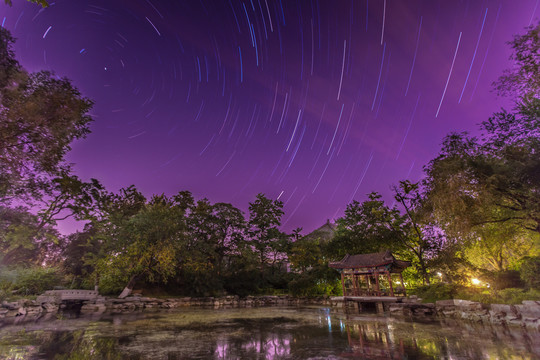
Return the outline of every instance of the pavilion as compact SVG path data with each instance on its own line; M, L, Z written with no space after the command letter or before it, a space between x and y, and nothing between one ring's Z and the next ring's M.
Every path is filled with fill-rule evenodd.
M402 274L403 270L411 265L411 262L396 259L388 249L387 251L376 253L351 255L347 254L341 261L329 263L329 267L336 269L341 273L341 282L344 296L374 296L372 297L406 295ZM391 277L396 274L398 274L401 287L394 288L393 281L397 281Z

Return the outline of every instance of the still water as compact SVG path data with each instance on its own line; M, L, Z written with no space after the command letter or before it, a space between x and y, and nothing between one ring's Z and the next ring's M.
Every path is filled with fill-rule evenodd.
M52 319L7 325L0 322L0 359L351 359L540 359L540 333L520 329L476 326L466 323L443 323L436 321L413 322L375 315L347 314L320 307L298 308L267 307L240 309L198 309L188 308L169 312L143 313L124 315L102 315L98 317Z

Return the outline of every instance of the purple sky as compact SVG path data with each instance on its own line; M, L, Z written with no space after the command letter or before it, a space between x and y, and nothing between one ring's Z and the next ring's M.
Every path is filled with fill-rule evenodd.
M379 191L391 202L390 187L402 179L420 180L423 166L436 155L443 137L451 131L476 131L478 123L505 104L491 92L491 83L510 65L508 41L527 26L536 23L540 15L539 0L368 0L330 1L254 0L58 0L46 10L22 0L14 0L13 8L0 3L0 21L18 40L14 47L19 60L29 72L47 68L71 79L84 95L94 100L92 134L75 144L67 159L75 163L74 172L85 180L95 176L111 191L134 184L148 196L154 193L172 194L187 189L198 198L206 197L213 202L228 202L244 210L259 192L285 202L284 230L303 227L305 233L341 215L351 199L362 201L370 191Z

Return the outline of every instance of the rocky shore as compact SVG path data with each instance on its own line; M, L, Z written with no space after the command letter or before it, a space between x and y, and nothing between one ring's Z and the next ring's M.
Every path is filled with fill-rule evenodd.
M44 303L41 296L34 300L23 299L12 302L3 301L0 305L0 320L10 318L36 318L58 314L69 308L76 308L82 314L100 314L105 312L114 313L129 313L137 311L160 310L187 307L211 307L215 308L226 307L248 307L281 306L322 305L330 305L329 297L309 298L298 298L287 296L249 296L242 298L237 296L211 297L202 297L160 298L155 298L139 296L133 296L122 299L109 297L97 296L93 299L81 301L56 301L49 295Z
M319 297L315 298L300 298L288 296L250 296L243 298L236 296L194 298L190 297L174 298L155 298L139 296L133 296L122 299L100 296L96 296L92 299L76 302L54 301L54 297L49 296L45 303L42 297L35 300L24 299L13 302L2 302L0 306L0 322L9 320L14 321L45 317L58 316L71 307L80 310L81 314L124 313L130 313L138 311L155 311L188 307L240 307L289 306L320 305L342 308L344 303L337 300L342 298ZM455 319L498 325L517 326L540 330L540 301L523 301L521 305L485 304L464 300L445 300L434 303L421 303L421 299L413 297L403 299L398 303L388 303L384 305L385 313L391 316L410 317L425 317Z
M388 312L394 316L422 316L457 319L480 323L499 325L517 326L540 330L540 301L524 301L519 305L495 304L486 304L465 300L452 299L454 300L442 300L435 303L421 303L418 301L411 301L400 303L393 303L388 306Z

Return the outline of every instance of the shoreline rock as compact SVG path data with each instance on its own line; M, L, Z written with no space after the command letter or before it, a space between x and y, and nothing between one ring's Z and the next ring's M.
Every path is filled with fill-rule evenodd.
M343 308L343 303L338 300L327 296L314 298L285 296L249 296L242 298L235 296L213 297L184 297L163 299L138 296L136 295L121 299L109 297L98 296L90 300L86 300L75 303L75 307L80 309L80 313L85 315L94 314L101 314L107 312L114 314L131 313L139 311L155 311L191 307L220 308L237 308L279 306L301 306L312 305L327 306ZM416 318L424 317L446 319L455 319L479 323L508 326L518 326L536 330L540 330L540 301L524 301L518 305L494 304L486 304L465 300L455 299L438 301L434 303L421 303L421 299L414 297L404 298L402 302L385 304L384 313L390 316L402 316ZM74 303L58 302L44 302L36 300L21 299L13 302L1 302L0 307L0 323L5 319L14 318L18 321L24 319L34 319L56 315L67 307L73 307Z
M478 323L508 326L517 326L531 329L540 330L540 301L524 301L519 305L495 304L484 304L467 300L454 299L450 300L442 300L435 303L409 303L391 304L389 307L389 313L394 316L430 316L442 319L458 319Z

